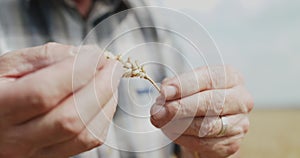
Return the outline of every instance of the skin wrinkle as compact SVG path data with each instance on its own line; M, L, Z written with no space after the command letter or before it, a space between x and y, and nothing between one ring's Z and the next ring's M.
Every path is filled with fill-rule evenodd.
M205 117L199 132L199 136L201 137L205 137L209 135L211 135L216 132L214 132L216 122L217 122L215 118L213 117L214 118L209 117Z
M32 156L40 150L39 147L44 149L46 142L49 145L59 146L59 134L64 131L69 135L75 133L80 127L74 126L78 120L74 120L74 117L78 116L76 112L71 112L70 108L74 109L73 104L68 104L71 106L66 106L65 102L69 97L73 102L72 96L74 96L71 82L73 67L74 57L69 55L70 47L57 44L47 44L47 51L54 51L50 57L48 53L44 59L40 58L45 55L38 54L43 47L37 47L24 50L15 51L1 57L1 64L6 65L5 61L9 62L11 67L5 67L8 71L14 68L14 65L22 65L22 62L33 62L40 59L51 62L48 67L40 69L40 65L35 65L36 72L28 74L23 77L16 80L14 84L6 84L0 86L1 90L0 102L5 102L5 104L1 104L0 116L1 115L1 130L0 134L1 140L0 147L0 151L5 150L5 153L0 153L0 157L27 157ZM78 69L79 77L83 77L82 79L87 80L87 84L80 83L77 88L81 93L85 93L84 88L92 86L90 81L96 76L79 75L83 72L87 72L86 68L90 68L90 58L95 59L95 56L86 56L88 64L84 64ZM112 61L109 67L107 62L99 72L97 81L110 80L111 78L106 75L111 71L113 64ZM81 144L86 147L91 147L99 144L96 139L85 134L80 136ZM71 152L70 156L87 150L75 146L80 142L76 141L71 143L75 148L68 146L63 149L61 148L59 153ZM111 98L110 93L102 82L96 82L102 91L97 91L102 95L104 90L108 96L99 95L101 101L106 100L104 97ZM83 104L88 106L82 107L84 112L89 109L87 112L96 112L90 108L98 107L96 102L91 103L91 100L86 100ZM51 112L41 113L45 108L59 101L58 105L53 110L51 107ZM54 129L56 119L66 121L60 123L62 128ZM17 54L25 51L28 52L27 60ZM59 150L55 149L55 151L48 153L50 157L57 157L51 154ZM111 119L116 108L113 108L112 113L108 114ZM122 73L116 74L112 77L120 78ZM115 89L118 84L116 80L111 80L115 83L113 88ZM15 59L20 63L11 63L11 59ZM16 151L12 149L16 147L21 149ZM28 103L28 96L30 97L32 101ZM8 116L4 116L8 112L12 113ZM71 57L65 61L61 59ZM61 97L57 99L53 99L53 97ZM35 147L25 144L36 145ZM43 77L43 82L39 81ZM26 106L26 110L21 108ZM6 120L4 125L2 120ZM104 122L104 126L109 125ZM57 93L66 93L61 95ZM100 134L106 134L106 131ZM30 135L36 135L32 138ZM47 77L49 74L52 78ZM15 152L9 153L10 150ZM91 116L91 113L86 116ZM48 135L46 133L53 133ZM23 123L14 124L19 122ZM82 97L85 98L83 94ZM63 97L65 95L68 97ZM30 106L32 107L30 111Z
M34 71L34 68L40 68L44 67L41 65L47 65L52 62L51 61L49 58L49 48L51 44L47 44L40 48L39 53L32 58L33 57L29 58L28 57L27 51L21 53L20 55L26 60L25 63L27 64L23 64L19 67L20 66L16 67L17 74L24 75L19 73L27 71L28 73Z
M177 100L170 103L167 103L165 107L167 108L167 111L169 111L170 117L174 117L176 113L178 117L179 116L187 116L189 113L189 117L190 115L195 113L192 108L188 108L188 109L182 107L186 107L190 104L192 104L193 103L185 102L183 101L185 100ZM224 105L219 103L215 104L212 103L213 101L217 99L206 99L211 97L212 92L206 93L204 93L208 95L202 95L204 96L203 99L200 99L199 102L204 101L209 102L201 106L198 102L199 106L198 107L198 113L203 113L208 110L211 111L207 114L214 115L219 115L220 112L224 110L218 110L224 108L224 106L217 106L218 107L217 109L215 105L219 104L220 105ZM223 96L224 92L220 91L221 92L216 91L215 94L220 94L214 96L219 96L220 100L219 102L223 102L221 98L223 98ZM228 100L236 100L236 98L228 99L230 97L228 96L225 104L229 104L227 105L233 104ZM188 99L191 100L196 100L194 99ZM227 95L229 94L231 93L227 93ZM213 107L215 108L210 108Z
M197 74L197 78L200 84L198 89L190 84L193 73L186 73L181 76L171 79L164 80L162 86L171 85L177 87L180 98L178 98L178 94L173 98L167 96L167 102L165 106L168 110L168 115L164 118L155 121L157 125L163 122L164 125L169 122L165 120L174 121L169 129L164 126L161 128L166 135L171 139L176 138L175 142L192 150L200 152L201 157L221 157L228 156L237 152L239 148L239 144L237 142L243 138L249 127L249 120L246 114L251 111L253 104L249 94L246 90L241 77L230 67L226 67L227 83L224 82L225 73L221 73L222 67L216 67L216 71L212 66L212 75L209 76L207 68L199 68ZM228 124L227 132L221 137L216 136L222 128L222 123L219 117L220 114L225 119ZM179 121L182 119L193 119L191 125L181 133L180 130L182 126L185 126L187 121ZM179 90L178 85L186 87L185 91ZM202 121L195 119L205 116ZM196 109L197 115L192 115L194 114ZM200 134L196 134L198 129ZM203 137L199 138L200 137L202 132ZM177 123L178 129L175 128ZM238 134L240 137L236 138Z
M44 68L50 65L61 61L69 57L75 56L70 53L73 49L75 47L71 46L68 46L55 43L48 43L44 45L31 48L27 48L15 51L13 56L10 52L2 56L0 60L4 60L0 62L0 76L3 77L16 78L20 78L25 75L33 72L39 69ZM56 48L58 48L56 50L52 50ZM65 51L62 53L60 52ZM51 53L48 52L53 52Z
M208 154L212 157L225 156L229 153L237 151L235 147L239 147L236 139L240 139L244 136L244 132L248 129L247 121L249 121L247 117L241 116L241 120L235 120L236 122L232 121L231 127L235 127L230 130L240 132L240 138L231 137L213 138L209 138L199 139L199 137L195 137L190 141L187 142L191 149L195 148L198 151L205 151L205 158ZM240 84L239 74L235 73L234 69L226 67L227 73L233 78L224 83L222 79L225 75L221 73L220 69L212 69L212 78L208 75L207 67L205 72L197 73L197 77L196 80L199 80L198 85L194 85L188 89L193 91L193 94L185 92L181 83L178 79L174 84L177 89L176 99L183 97L200 97L192 95L200 92L202 93L213 88L222 87L219 89L225 89L235 87L231 85ZM190 99L188 104L181 100L169 99L178 104L170 104L168 112L168 117L173 116L180 111L182 116L186 116L193 113L201 111L203 113L205 113L207 109L211 113L216 113L220 112L221 97L224 91L212 91L206 93L203 98L204 105L200 105L202 100L195 101L199 105L194 108L182 108L192 103ZM229 99L226 100L228 104L232 102L238 104L238 105L233 113L237 111L248 112L251 110L251 99L248 100L247 93L243 87L239 89L237 88L232 89L232 93L228 95ZM68 146L64 146L65 150L60 149L61 152L52 147L52 151L45 152L48 156L56 151L57 155L51 157L58 157L59 154L64 154L70 156L72 154L65 154L73 148L70 146L80 142L83 148L91 148L100 145L98 141L86 133L82 132L79 137L75 137L76 141ZM38 60L45 58L46 57L44 65L47 65L56 60L53 56L53 61L47 52L51 52L48 48L49 45L45 45L44 49L48 49L40 56L36 56L27 61L27 64L33 62L26 66L20 68L18 73L25 69L33 69L44 64ZM79 12L83 17L88 16L88 13L91 8L87 1L91 2L91 0L75 0ZM209 121L209 123L205 124L207 129L211 129L210 133L214 133L216 129L214 121ZM194 77L188 77L182 82L196 82ZM224 112L224 107L222 106L221 113L229 117L228 113ZM200 122L196 122L194 126L201 128ZM207 86L203 89L199 90L203 83ZM181 145L187 145L184 143L178 143ZM170 82L170 80L166 80L165 82ZM185 142L190 139L184 139ZM220 100L212 100L218 98ZM199 108L196 111L195 108ZM20 156L21 152L18 153Z
M170 129L165 129L175 134L192 135L193 135L197 136L202 125L205 126L202 124L205 118L183 118L185 119L174 120L172 123L171 127L168 128ZM239 134L246 133L249 126L249 120L245 118L247 118L244 114L241 114L237 115L232 115L227 117L229 118L225 118L228 123L228 131L227 136L233 136ZM208 137L212 138L215 137L216 133L217 135L221 129L222 124L221 123L220 119L216 118L218 117L213 117L212 120L215 119L216 123L214 127L214 131L210 133L209 133L204 137ZM183 131L180 129L186 128L186 124L190 124L188 128Z

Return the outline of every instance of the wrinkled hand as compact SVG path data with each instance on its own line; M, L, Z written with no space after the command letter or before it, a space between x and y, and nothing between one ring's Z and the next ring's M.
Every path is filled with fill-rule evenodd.
M162 84L162 95L158 97L156 102L151 109L151 120L152 124L159 128L171 139L176 143L182 146L185 151L198 154L198 157L209 158L220 158L227 157L234 154L239 150L240 142L249 129L249 122L247 114L253 109L253 101L251 96L245 88L243 80L241 76L237 71L230 67L217 66L206 68L208 67L199 68L191 72L183 74L178 77L165 79ZM191 153L189 157L195 157Z
M62 158L71 156L91 149L102 144L106 136L107 130L116 108L116 91L122 72L113 73L117 65L116 62L108 61L102 57L98 63L99 55L98 49L82 48L83 53L76 56L72 53L79 49L74 47L52 43L43 46L25 49L12 52L0 57L0 157L11 158L55 158ZM92 135L87 128L94 130Z

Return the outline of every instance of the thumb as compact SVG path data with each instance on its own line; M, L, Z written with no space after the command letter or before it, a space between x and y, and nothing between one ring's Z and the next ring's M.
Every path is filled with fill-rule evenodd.
M2 56L0 56L0 77L17 78L25 75L58 62L69 57L73 56L73 52L75 47L71 46L54 43L47 43L47 44L40 46L13 51L6 54Z

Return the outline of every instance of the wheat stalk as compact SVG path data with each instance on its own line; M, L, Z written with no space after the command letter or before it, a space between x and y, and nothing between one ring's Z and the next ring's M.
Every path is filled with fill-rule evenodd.
M127 58L127 60L123 60L121 55L116 55L116 56L111 53L106 51L104 54L107 59L113 59L119 61L123 66L126 70L122 77L127 78L132 78L136 77L148 80L160 93L160 89L159 87L154 81L151 77L148 76L144 68L145 67L140 65L139 66L138 61L133 62L129 59L131 58Z

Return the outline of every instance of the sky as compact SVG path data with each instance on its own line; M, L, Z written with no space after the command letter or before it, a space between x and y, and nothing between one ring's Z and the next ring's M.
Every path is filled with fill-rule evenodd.
M216 42L220 50L226 64L233 65L242 72L246 80L247 87L253 95L258 108L273 108L300 107L300 0L228 0L224 1L218 0L187 0L183 1L173 0L166 0L165 2L167 7L178 9L197 19L208 31Z

